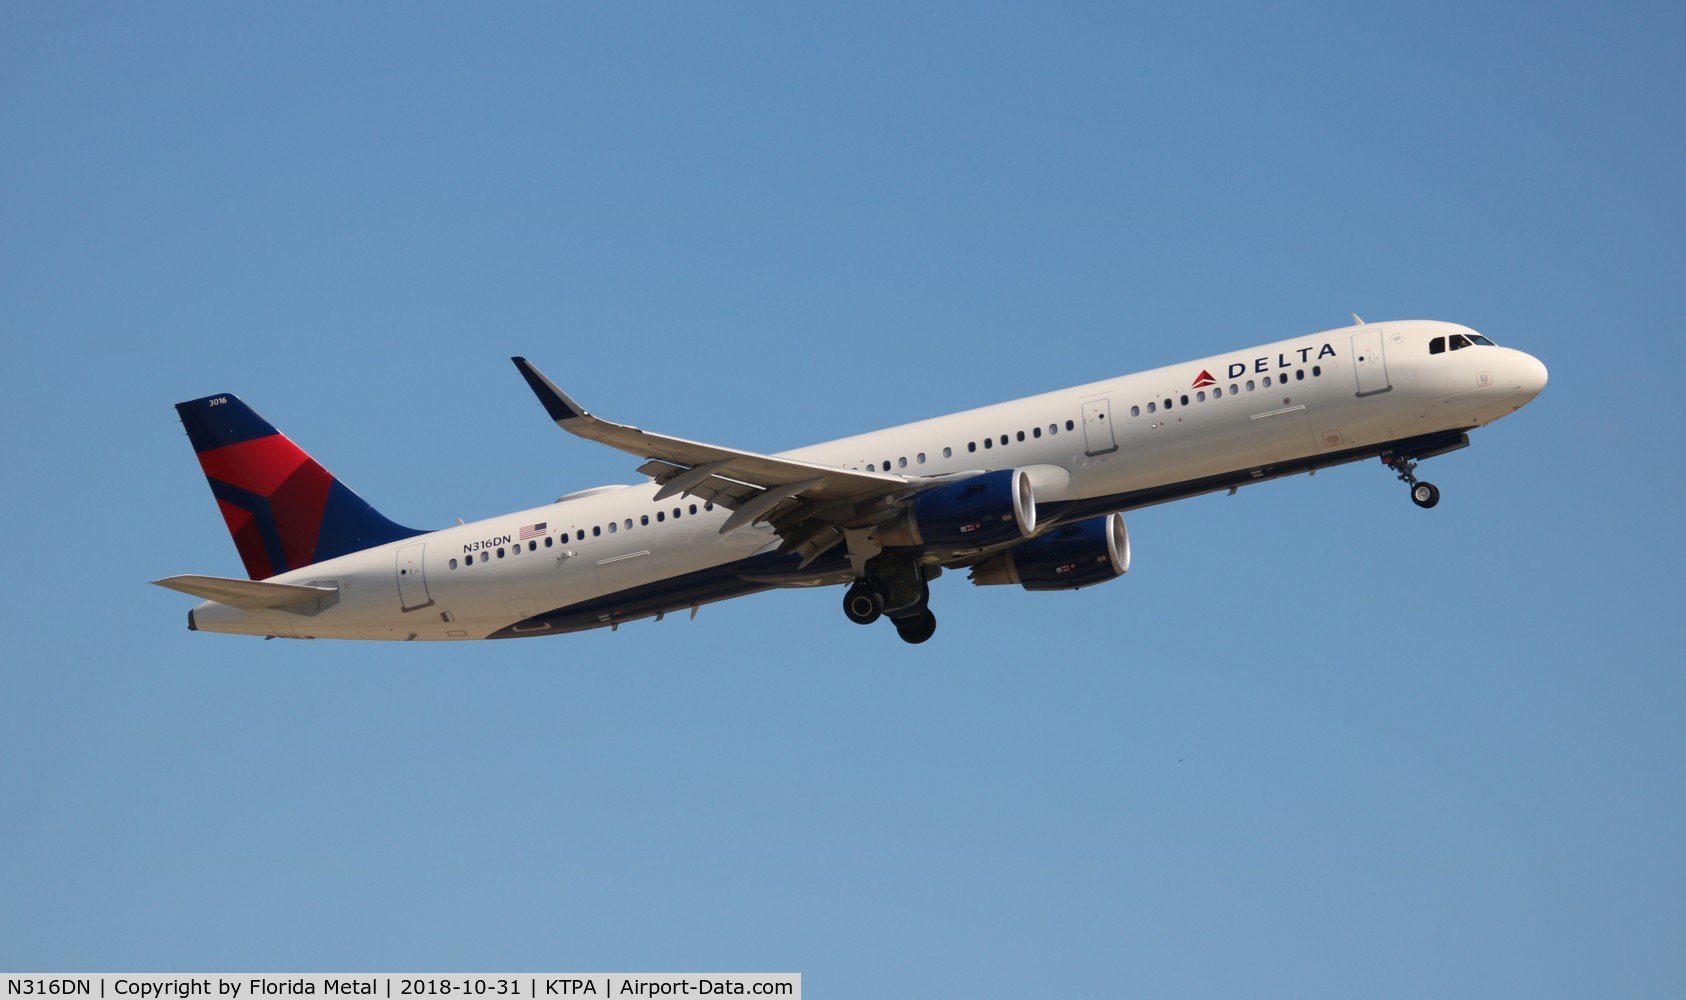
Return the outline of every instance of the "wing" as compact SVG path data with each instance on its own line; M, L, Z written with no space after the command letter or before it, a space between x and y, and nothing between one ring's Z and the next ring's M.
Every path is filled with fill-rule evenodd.
M769 522L783 539L780 552L801 552L805 564L843 540L843 528L868 525L894 515L899 500L930 485L933 480L808 463L656 434L591 415L525 359L517 356L512 360L558 426L577 436L596 441L647 460L638 470L662 485L656 499L682 494L697 496L734 511L720 529L722 534L756 522Z

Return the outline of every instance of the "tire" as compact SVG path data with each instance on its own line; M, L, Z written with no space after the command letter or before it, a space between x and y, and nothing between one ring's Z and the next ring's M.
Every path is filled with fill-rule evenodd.
M1433 508L1439 502L1440 492L1436 486L1431 483L1419 482L1411 490L1411 500L1419 507L1425 509Z
M877 587L866 581L862 580L850 586L845 594L843 602L844 613L852 622L862 625L869 625L877 621L882 615L884 602L882 593Z
M919 613L894 622L900 639L910 644L920 644L933 637L937 624L936 617L928 608Z

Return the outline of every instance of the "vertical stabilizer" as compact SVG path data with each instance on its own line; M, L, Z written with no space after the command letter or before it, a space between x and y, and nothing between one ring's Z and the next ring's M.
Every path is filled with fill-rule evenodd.
M398 525L379 513L234 395L217 395L177 404L177 410L251 580L259 580L348 553L418 535L422 531Z

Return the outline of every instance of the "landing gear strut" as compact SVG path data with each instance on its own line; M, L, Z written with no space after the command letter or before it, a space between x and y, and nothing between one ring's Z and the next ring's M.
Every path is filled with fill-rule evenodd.
M1408 485L1412 502L1424 509L1432 508L1440 501L1440 490L1431 483L1419 481L1414 473L1417 466L1417 461L1407 456L1386 452L1382 457L1383 463L1393 469L1400 480Z
M904 557L898 559L874 560L869 566L869 575L856 580L845 593L843 603L844 614L853 622L864 625L871 624L882 617L889 617L903 641L915 644L927 641L936 631L936 618L928 608L929 594L928 578L940 571L936 568L926 569L915 561Z

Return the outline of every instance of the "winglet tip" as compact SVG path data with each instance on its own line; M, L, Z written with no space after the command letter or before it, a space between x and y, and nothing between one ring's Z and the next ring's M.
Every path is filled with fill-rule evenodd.
M553 421L560 422L584 416L584 412L555 385L524 357L514 356L512 360Z

